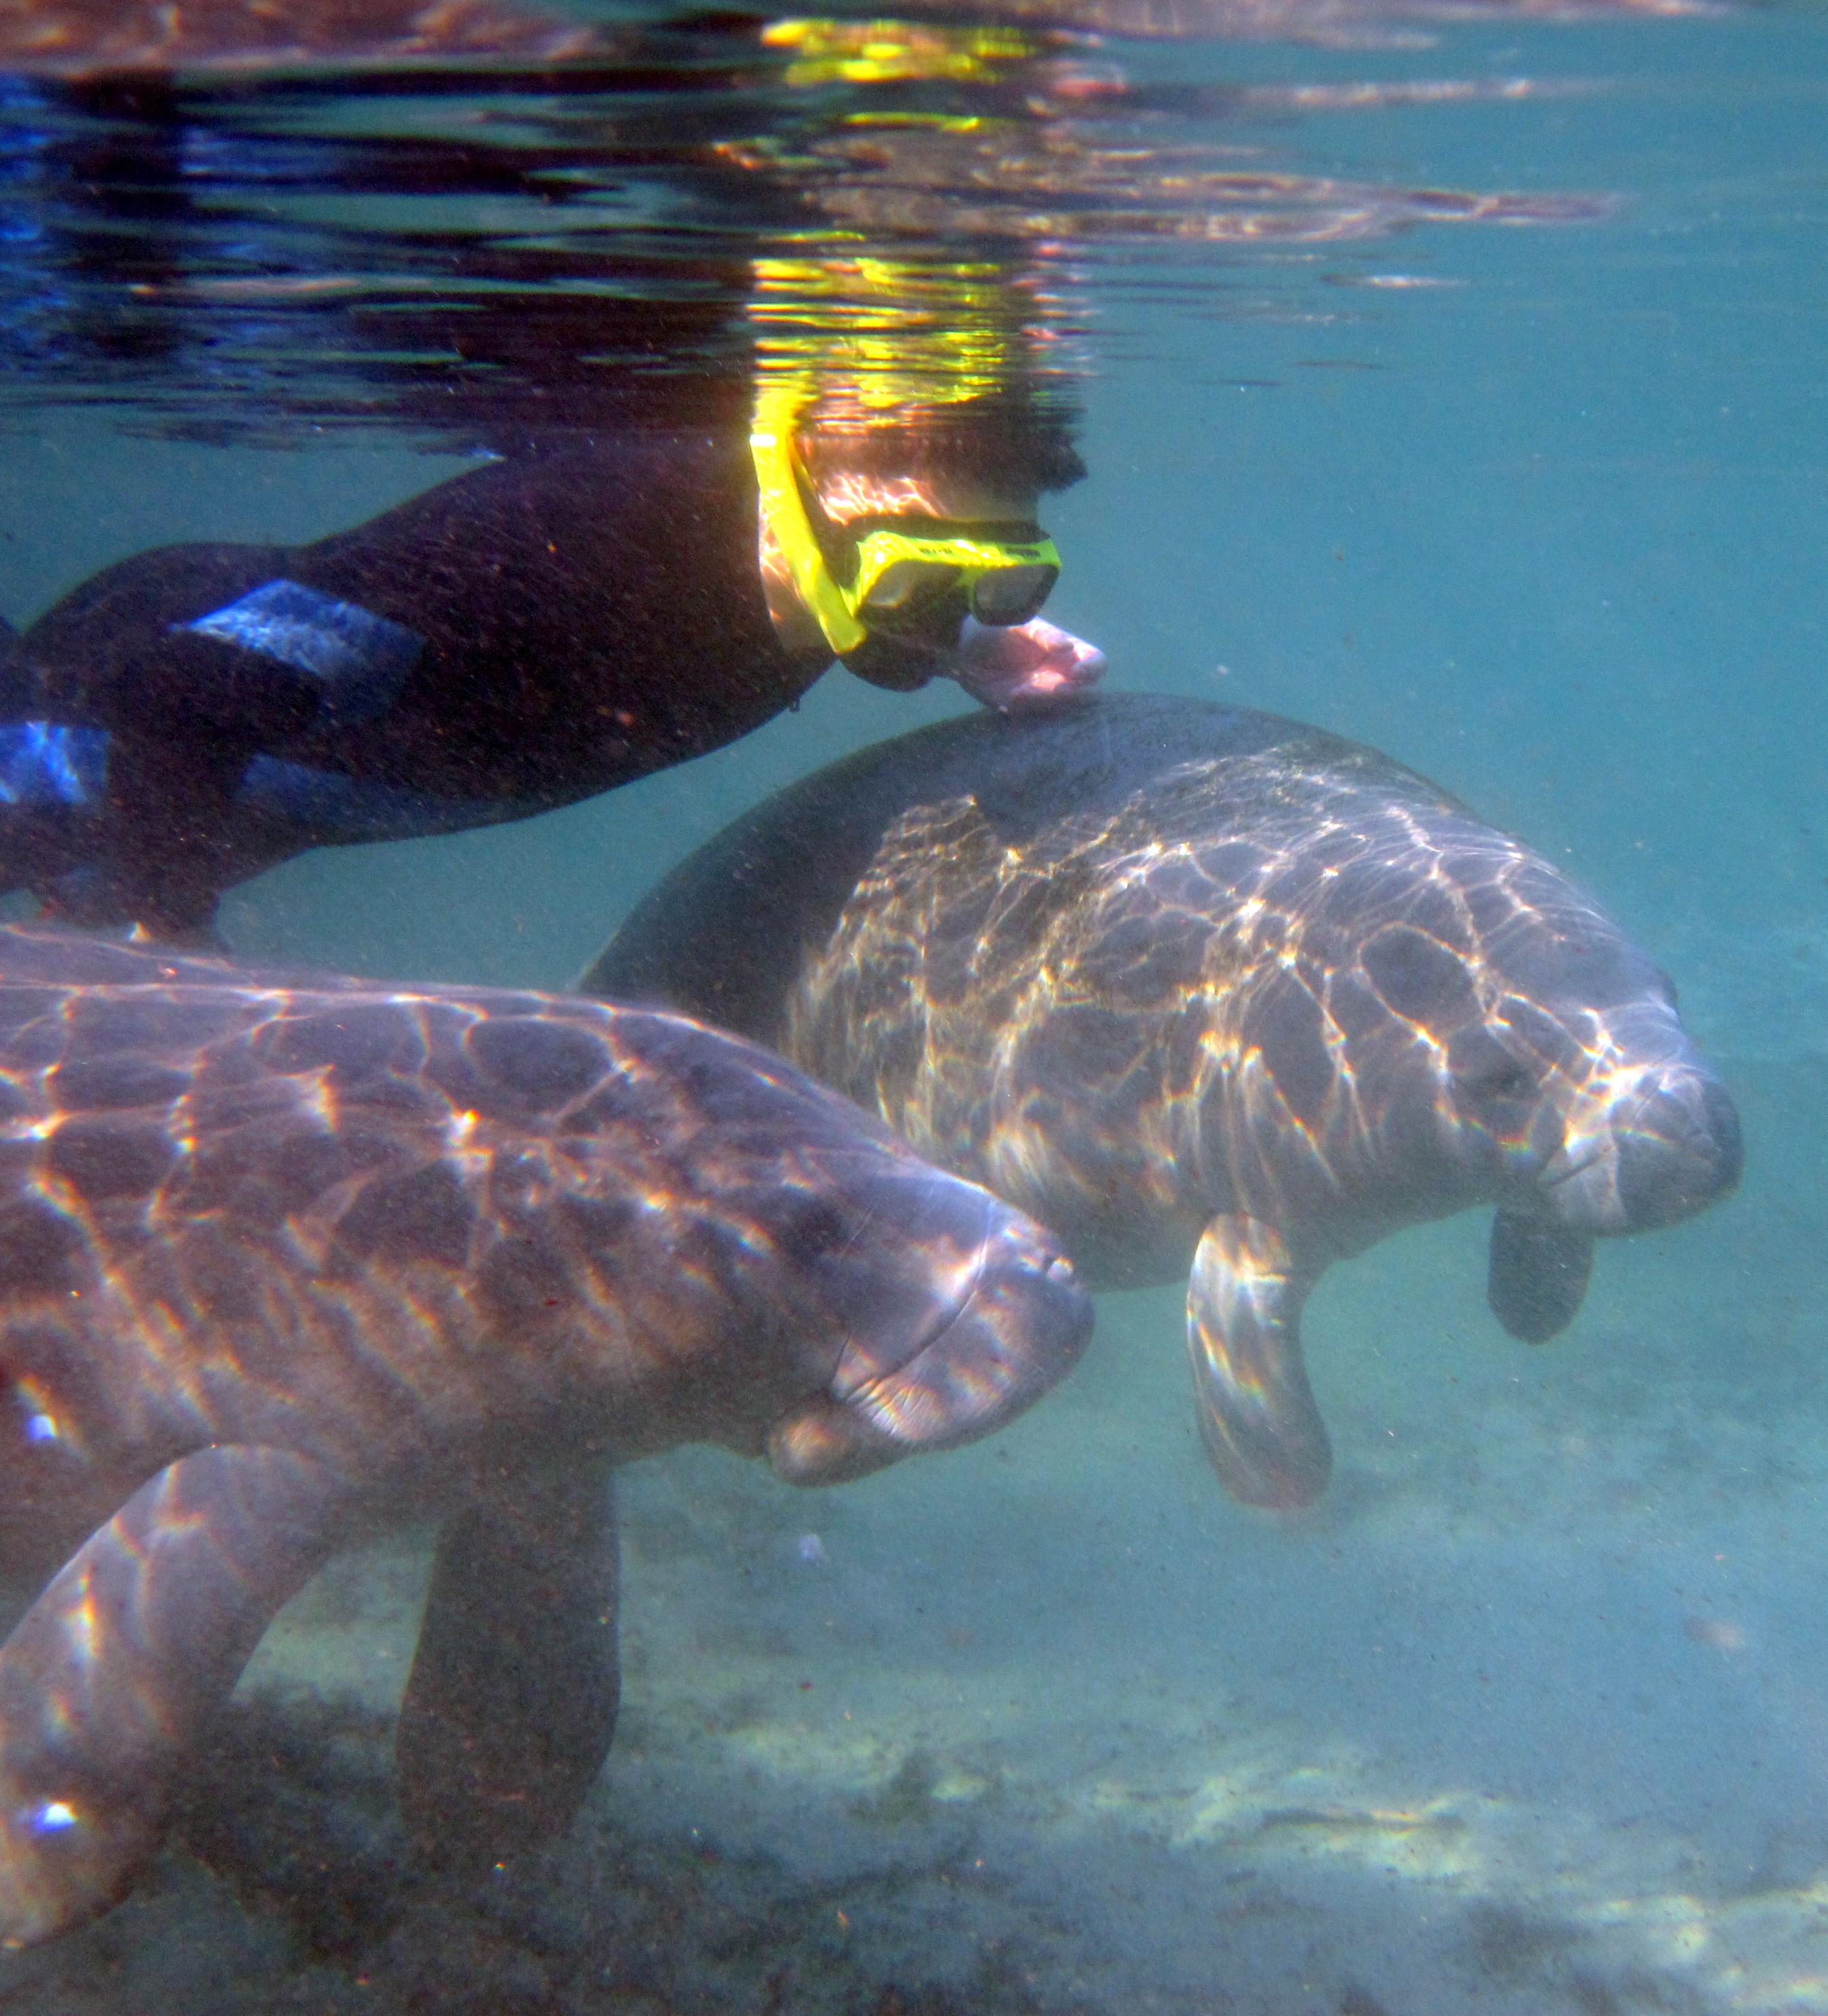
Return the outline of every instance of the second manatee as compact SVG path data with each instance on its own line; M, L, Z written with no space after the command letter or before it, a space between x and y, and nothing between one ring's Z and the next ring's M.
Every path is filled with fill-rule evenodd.
M1324 1490L1331 1453L1302 1362L1300 1313L1321 1270L1404 1226L1484 1204L1494 1206L1488 1294L1500 1322L1528 1341L1553 1336L1579 1309L1598 1237L1672 1225L1726 1194L1739 1178L1743 1148L1733 1102L1686 1035L1665 974L1560 870L1418 775L1369 748L1278 717L1182 698L1115 693L1042 716L963 717L870 747L778 794L727 829L654 888L582 979L587 991L681 1008L767 1044L883 1118L922 1154L995 1190L1053 1229L1094 1287L1189 1278L1186 1329L1202 1438L1226 1486L1247 1503L1299 1507Z

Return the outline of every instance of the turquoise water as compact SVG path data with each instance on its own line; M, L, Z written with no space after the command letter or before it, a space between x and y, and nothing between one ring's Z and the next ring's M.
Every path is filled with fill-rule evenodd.
M1828 1702L1820 1533L1828 1517L1828 1395L1819 1371L1828 1082L1828 815L1821 805L1828 25L1801 9L1603 22L1487 19L1376 41L1109 44L1130 77L1237 87L1184 129L1240 164L1383 192L1448 189L1601 199L1541 222L1420 221L1400 203L1365 237L1088 243L1071 265L1084 314L1086 480L1048 512L1069 566L1048 614L1107 648L1112 684L1222 698L1320 722L1395 754L1567 866L1667 967L1746 1116L1748 1172L1738 1196L1696 1222L1604 1251L1581 1318L1538 1352L1503 1340L1484 1306L1484 1220L1411 1233L1328 1277L1307 1327L1339 1469L1318 1512L1277 1522L1230 1505L1206 1468L1184 1389L1177 1291L1105 1298L1092 1359L1067 1387L993 1442L809 1499L728 1459L692 1453L632 1478L624 1721L590 1822L540 1894L481 1902L391 1892L362 1719L352 1710L292 1810L308 1852L291 1865L253 1824L208 1867L177 1850L146 1891L95 1929L0 1967L6 2010L975 2011L1174 2014L1828 2011ZM355 971L563 985L655 876L761 794L853 747L964 704L954 689L896 697L832 671L800 708L730 749L570 811L479 834L308 856L234 894L223 923L237 952ZM21 623L106 561L166 540L315 537L468 465L369 428L281 448L171 439L130 398L118 407L16 405L0 448L0 613ZM281 1622L249 1679L387 1712L410 1647L416 1557L403 1547L339 1566ZM307 1937L332 1864L353 1873L355 1932Z

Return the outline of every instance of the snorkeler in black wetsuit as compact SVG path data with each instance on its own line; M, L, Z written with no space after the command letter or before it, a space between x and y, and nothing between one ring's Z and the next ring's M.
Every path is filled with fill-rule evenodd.
M572 802L731 741L795 703L837 656L873 682L904 689L950 674L992 704L1057 697L1098 676L1099 654L1034 616L1057 571L1051 545L1032 521L1036 496L1080 473L1062 435L1025 430L1013 441L994 428L895 447L892 429L850 446L720 431L636 428L540 441L427 491L359 526L302 547L205 544L153 549L103 570L34 622L0 657L0 887L31 889L54 914L89 924L139 923L161 935L206 932L224 889L312 845L435 833L525 815Z

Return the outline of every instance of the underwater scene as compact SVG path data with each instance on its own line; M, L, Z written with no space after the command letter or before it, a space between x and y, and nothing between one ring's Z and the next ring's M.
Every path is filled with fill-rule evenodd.
M894 16L484 0L21 0L0 8L0 2013L53 2016L1828 2016L1827 817L1819 671L1828 639L1828 20L1815 7L1619 0L912 0Z

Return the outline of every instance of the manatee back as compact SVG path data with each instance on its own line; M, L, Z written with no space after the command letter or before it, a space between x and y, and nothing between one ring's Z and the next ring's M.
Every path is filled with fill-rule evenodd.
M1114 813L1193 761L1275 754L1277 774L1349 778L1440 807L1454 802L1420 777L1365 747L1272 715L1166 695L1111 693L1046 713L968 714L870 747L770 797L698 851L652 889L579 982L583 991L626 1001L665 1003L774 1046L782 1042L787 1002L809 955L824 946L891 828L912 812L968 797L1004 841L1019 845L1062 821ZM1152 792L1143 816L1162 825L1174 817L1170 792ZM1210 829L1210 788L1184 810Z
M839 1459L866 1466L990 1428L1068 1368L1090 1319L1058 1248L985 1192L926 1165L871 1118L771 1054L682 1016L555 995L328 979L287 984L229 962L27 927L0 927L0 1561L20 1525L91 1524L157 1469L205 1442L289 1448L385 1492L409 1474L451 1485L507 1451L636 1455L694 1439L749 1450L808 1406L824 1424L793 1456L798 1474ZM894 1374L908 1411L882 1428L855 1418Z
M797 1175L815 1202L846 1198L872 1155L896 1171L910 1160L864 1117L770 1057L681 1018L509 991L392 988L322 975L294 980L215 959L29 927L0 927L0 1539L16 1557L20 1521L88 1518L196 1440L260 1440L376 1471L422 1441L485 1435L491 1415L545 1410L555 1381L612 1404L615 1341L651 1319L682 1360L723 1352L731 1286L720 1274L695 1298L676 1256L779 1211L784 1179ZM779 1284L785 1327L802 1319L791 1270L748 1269L740 1293L759 1312ZM637 1314L618 1286L625 1276L654 1283Z

